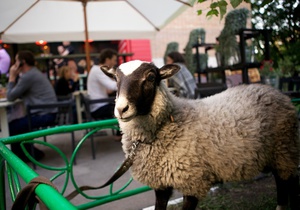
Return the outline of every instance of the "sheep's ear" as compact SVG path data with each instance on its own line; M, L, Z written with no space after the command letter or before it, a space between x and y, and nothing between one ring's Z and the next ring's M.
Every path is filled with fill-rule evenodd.
M104 73L105 74L109 77L114 79L115 77L116 69L114 68L110 68L107 66L102 66L100 67L101 69Z
M177 73L180 69L180 66L175 64L168 64L164 66L159 69L160 74L161 78L161 79L165 79L170 77Z

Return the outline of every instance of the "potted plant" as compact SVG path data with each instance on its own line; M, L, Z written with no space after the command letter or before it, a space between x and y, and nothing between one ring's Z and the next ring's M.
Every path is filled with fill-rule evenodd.
M272 60L263 60L261 65L259 69L260 77L261 77L261 81L263 84L267 84L272 86L278 88L278 72L273 68L273 64L274 64Z

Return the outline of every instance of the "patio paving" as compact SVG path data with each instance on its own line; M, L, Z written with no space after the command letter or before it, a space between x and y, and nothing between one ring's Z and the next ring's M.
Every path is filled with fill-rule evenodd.
M83 144L76 157L77 164L73 168L75 181L79 186L86 185L99 186L108 180L124 159L124 154L121 147L121 142L114 141L111 137L111 131L107 130L107 136L98 136L94 137L95 144L96 158L95 160L92 159L90 139L89 139ZM139 210L154 205L155 201L154 193L152 190L146 192L99 206L91 209L106 210ZM57 147L70 159L71 153L71 136L68 134L60 134L47 137L47 141ZM51 166L63 166L63 160L55 151L47 147L40 145L35 145L45 152L46 156L41 162L44 164ZM115 182L114 189L118 189L128 181L130 177L130 173L126 172L120 179ZM107 194L109 191L109 186L101 190L94 190L86 191L86 194L90 196L95 196ZM58 172L49 171L39 167L37 167L36 172L41 175L49 178ZM90 201L82 196L78 195L71 202L76 205L78 205ZM56 188L61 189L63 185L65 176L63 176L52 182L58 187ZM77 144L84 134L84 131L76 131L75 134ZM128 189L132 189L143 186L143 185L135 181L130 184ZM68 195L74 188L70 182L64 195ZM10 199L7 199L7 209L11 209L12 203L7 189L6 193ZM182 194L175 192L171 199L179 198Z

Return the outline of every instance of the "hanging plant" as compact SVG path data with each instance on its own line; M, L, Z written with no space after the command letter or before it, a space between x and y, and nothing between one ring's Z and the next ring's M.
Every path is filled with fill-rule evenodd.
M243 28L246 28L247 19L249 15L249 10L245 8L241 8L243 9L237 9L230 12L228 14L225 19L225 25L219 37L218 38L219 42L219 46L215 50L221 55L222 59L221 58L222 62L221 65L224 66L230 65L236 63L240 62L240 57L239 46L236 38L236 34L238 34L239 30Z
M196 29L195 29L190 32L189 40L184 50L185 50L185 58L186 64L188 68L191 72L192 74L196 72L197 72L197 60L196 55L197 54L193 53L193 45L201 43L205 43L205 37L206 33L204 29L200 28ZM201 53L198 58L200 62L200 70L204 70L206 66L207 60L208 59L207 54L203 54Z

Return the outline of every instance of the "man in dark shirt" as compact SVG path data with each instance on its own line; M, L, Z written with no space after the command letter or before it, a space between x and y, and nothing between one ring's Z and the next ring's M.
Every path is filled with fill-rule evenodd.
M35 62L34 55L29 51L20 51L16 56L15 60L16 60L15 64L11 66L10 70L9 81L7 88L7 98L9 101L13 101L19 98L23 100L25 107L26 105L45 104L54 103L57 101L56 97L55 92L50 82L45 75L41 74L43 73L35 67ZM32 125L31 124L32 128L36 128L43 127L54 124L57 108L50 109L45 109L37 110L31 121ZM28 115L14 120L9 123L9 131L11 136L25 133L29 132ZM11 146L13 152L26 162L27 159L21 148L19 143L13 143ZM26 148L29 153L34 149L34 155L36 159L40 159L44 156L43 152L32 146L34 145L25 144Z

